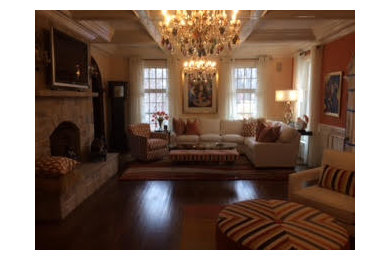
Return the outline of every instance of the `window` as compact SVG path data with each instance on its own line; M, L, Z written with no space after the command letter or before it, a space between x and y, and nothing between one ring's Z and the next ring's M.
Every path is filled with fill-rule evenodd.
M167 91L168 87L168 78L167 74L168 72L167 68L159 67L145 67L144 70L143 84L144 86L144 111L145 113L143 121L147 123L151 124L151 129L153 130L157 128L158 123L151 121L152 117L151 116L154 112L159 111L164 111L169 114L168 107Z
M257 77L257 68L253 67L239 67L234 69L233 76L233 84L235 96L235 106L236 104L235 113L235 117L240 118L245 118L256 117L257 113L256 114L257 100L256 94L258 86Z

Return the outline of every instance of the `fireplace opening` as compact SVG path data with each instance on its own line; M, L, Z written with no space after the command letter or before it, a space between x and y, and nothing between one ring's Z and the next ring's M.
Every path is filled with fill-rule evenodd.
M74 123L70 122L63 122L57 126L57 127L53 132L50 137L50 141L51 155L54 156L61 156L66 157L77 160L80 160L80 131L78 127Z

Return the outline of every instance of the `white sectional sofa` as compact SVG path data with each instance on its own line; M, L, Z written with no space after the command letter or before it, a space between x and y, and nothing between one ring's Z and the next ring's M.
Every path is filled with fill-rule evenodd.
M200 135L177 135L172 132L171 139L171 143L187 143L210 142L232 142L237 143L237 149L240 153L245 154L255 167L295 167L299 148L300 136L299 132L283 123L278 121L267 121L268 123L281 125L281 130L279 139L273 143L267 143L257 142L254 137L246 137L242 136L242 132L244 123L243 120L231 120L209 119L200 118Z

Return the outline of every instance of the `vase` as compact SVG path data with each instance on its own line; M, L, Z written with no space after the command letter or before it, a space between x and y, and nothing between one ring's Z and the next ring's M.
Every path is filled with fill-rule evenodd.
M162 126L164 119L158 119L159 126L159 130L162 131L163 130Z

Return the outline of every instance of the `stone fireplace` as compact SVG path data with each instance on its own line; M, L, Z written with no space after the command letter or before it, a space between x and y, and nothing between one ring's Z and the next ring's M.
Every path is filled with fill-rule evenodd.
M36 110L35 122L36 126L35 137L35 150L36 158L51 155L65 156L67 151L72 150L79 156L81 161L87 161L89 158L90 146L94 138L93 111L92 102L92 97L73 96L45 96L36 96L35 106Z

